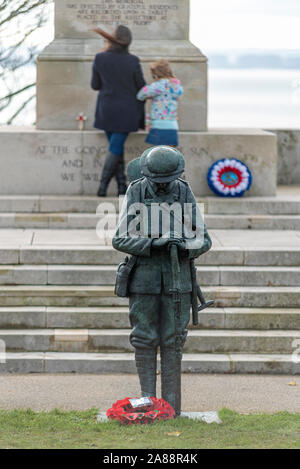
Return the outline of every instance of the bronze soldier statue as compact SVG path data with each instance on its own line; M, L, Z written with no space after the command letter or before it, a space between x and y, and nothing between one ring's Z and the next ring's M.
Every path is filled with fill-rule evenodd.
M119 266L116 285L116 293L120 296L129 296L131 331L130 341L135 350L136 365L140 380L142 397L156 397L157 357L158 346L160 348L162 397L174 407L176 415L180 415L180 384L182 349L186 339L191 307L195 290L193 264L193 260L211 248L211 240L208 234L189 184L180 178L184 170L185 165L183 156L177 149L165 146L158 146L145 151L136 163L139 167L140 178L132 182L127 191L120 216L117 230L113 240L113 247L132 256ZM163 219L167 213L170 223L167 229Z

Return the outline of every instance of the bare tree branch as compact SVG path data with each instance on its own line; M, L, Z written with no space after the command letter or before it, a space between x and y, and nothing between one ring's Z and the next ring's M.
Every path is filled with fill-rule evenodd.
M25 0L22 5L15 9L10 12L9 12L8 16L1 21L0 22L0 26L10 21L16 17L28 13L34 9L48 2L48 0L38 0L34 3L32 5L30 0Z
M9 57L10 54L14 51L18 49L31 34L37 30L39 26L34 25L26 32L25 32L20 40L10 48L8 50L6 57L2 57L0 54L1 60L4 60Z
M28 93L35 85L35 74L32 66L35 62L37 55L45 44L35 32L46 25L49 17L47 4L49 6L52 0L0 0L0 93L0 103L1 121L10 124L22 113L26 107L35 97L35 95L28 97ZM17 111L15 111L16 107L17 102Z
M27 85L20 89L11 93L4 97L0 98L0 102L6 100L6 99L10 99L23 92L35 86L36 84L37 83L32 83L28 85Z
M8 0L3 0L2 6L1 4L0 7L0 11L4 10L6 9L9 2Z
M25 101L23 103L15 113L10 118L7 122L8 125L11 125L15 119L26 107L29 103L30 102L35 98L35 94L34 94L31 96Z

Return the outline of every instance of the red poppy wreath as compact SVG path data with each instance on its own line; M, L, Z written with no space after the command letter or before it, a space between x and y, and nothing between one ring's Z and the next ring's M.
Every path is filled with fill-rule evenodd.
M119 420L123 424L127 425L136 424L148 424L155 421L166 420L174 418L175 413L173 407L163 399L158 399L154 397L151 397L152 404L143 406L136 409L133 408L131 402L131 398L127 398L120 400L113 404L111 408L107 410L106 414L109 420Z

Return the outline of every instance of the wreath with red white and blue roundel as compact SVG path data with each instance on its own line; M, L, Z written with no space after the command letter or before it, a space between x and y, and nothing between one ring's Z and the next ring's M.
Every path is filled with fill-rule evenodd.
M250 189L252 182L252 176L251 172L247 166L239 160L233 158L231 159L224 158L217 161L208 169L207 177L208 185L215 194L222 197L242 197L246 191Z

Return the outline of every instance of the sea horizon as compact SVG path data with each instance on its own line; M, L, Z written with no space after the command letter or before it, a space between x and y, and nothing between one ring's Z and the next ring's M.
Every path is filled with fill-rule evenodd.
M300 128L300 69L226 68L220 68L208 67L208 128L224 127L239 128L263 128L267 129L286 128ZM33 101L26 111L16 119L13 125L21 125L25 126L32 125L35 121L35 102ZM2 111L0 118L0 125L4 125L9 115L7 111ZM27 69L26 78L35 74L35 66Z

